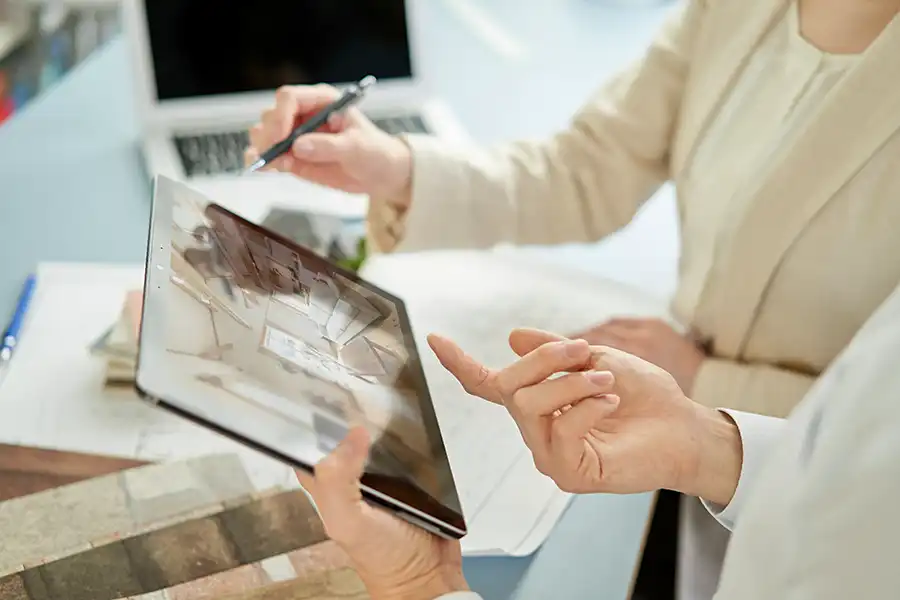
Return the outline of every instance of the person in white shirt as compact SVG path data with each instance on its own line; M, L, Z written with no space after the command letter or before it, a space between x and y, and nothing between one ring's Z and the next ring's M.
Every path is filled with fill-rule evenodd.
M733 532L716 600L839 600L899 597L900 577L894 542L900 538L900 513L894 507L900 491L900 287L873 316L787 420L736 411L711 409L687 399L671 375L650 363L622 351L533 330L514 330L509 345L522 359L502 370L494 372L477 363L449 340L434 336L428 341L444 366L455 375L469 393L504 405L515 420L539 468L565 490L580 493L633 493L666 488L699 497L721 524ZM330 536L346 550L374 600L476 599L463 578L459 543L443 540L364 503L357 484L367 456L366 432L355 429L312 475L298 473L301 483L316 503Z

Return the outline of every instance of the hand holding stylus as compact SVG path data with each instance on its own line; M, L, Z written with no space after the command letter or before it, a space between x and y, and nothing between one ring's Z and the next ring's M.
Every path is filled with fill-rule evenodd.
M337 118L341 113L361 101L367 89L376 83L375 77L367 76L349 88L335 100L293 128L289 134L261 153L259 158L247 167L248 173L261 169L290 150L293 145L300 137L317 131L333 118Z
M392 202L408 203L411 174L411 157L409 148L405 142L379 129L353 105L335 113L318 130L298 136L288 151L272 161L268 167L329 187L351 193L361 193L377 198L390 198ZM290 136L297 126L321 114L342 97L340 91L328 85L310 86L284 86L276 93L274 105L263 113L261 121L250 130L250 145L245 154L245 162L248 166L257 163L265 152Z

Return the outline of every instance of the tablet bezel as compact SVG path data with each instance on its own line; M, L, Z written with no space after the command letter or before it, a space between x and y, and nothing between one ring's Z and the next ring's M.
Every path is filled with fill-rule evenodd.
M171 285L171 236L173 199L179 190L204 201L209 206L239 220L242 224L258 231L302 255L312 252L292 241L263 228L210 201L184 184L158 175L154 181L145 270L143 313L139 337L139 348L135 381L135 388L142 399L298 469L312 473L314 465L303 463L262 440L252 439L215 421L214 417L191 411L189 405L180 404L167 386L166 351L166 289ZM392 488L390 478L371 474L364 474L360 487L363 495L369 502L392 511L400 517L442 537L459 539L467 533L463 515L407 485ZM439 427L418 351L410 355L409 367L421 380L425 398L418 398L428 434L446 457L446 448ZM412 328L404 302L386 291L362 279L356 274L327 261L336 273L395 304L402 327L411 332ZM454 492L459 496L454 480Z

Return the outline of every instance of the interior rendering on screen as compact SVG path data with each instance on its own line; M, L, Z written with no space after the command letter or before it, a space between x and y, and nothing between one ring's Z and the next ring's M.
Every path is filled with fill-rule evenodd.
M166 293L166 372L191 381L191 402L203 403L198 409L253 439L263 436L276 448L288 448L306 464L315 464L336 446L351 426L364 425L374 441L366 473L402 480L453 511L460 509L440 435L430 408L430 401L410 329L396 302L336 271L331 264L309 251L298 252L216 206L185 192L175 194L171 240L171 282Z

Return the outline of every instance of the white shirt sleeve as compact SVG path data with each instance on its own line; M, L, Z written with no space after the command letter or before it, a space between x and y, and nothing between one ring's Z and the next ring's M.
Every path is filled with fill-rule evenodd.
M781 430L786 420L776 418L730 410L722 410L736 422L741 437L743 456L740 478L734 495L730 503L725 508L703 501L707 509L728 529L732 529L737 519L743 499L752 493L753 482ZM480 596L473 592L457 592L441 596L434 600L481 600Z
M708 511L725 527L730 530L734 528L744 500L752 493L753 483L777 437L781 432L786 421L782 419L727 409L720 409L734 420L740 433L742 445L742 463L740 477L734 494L729 504L723 507L701 499Z

